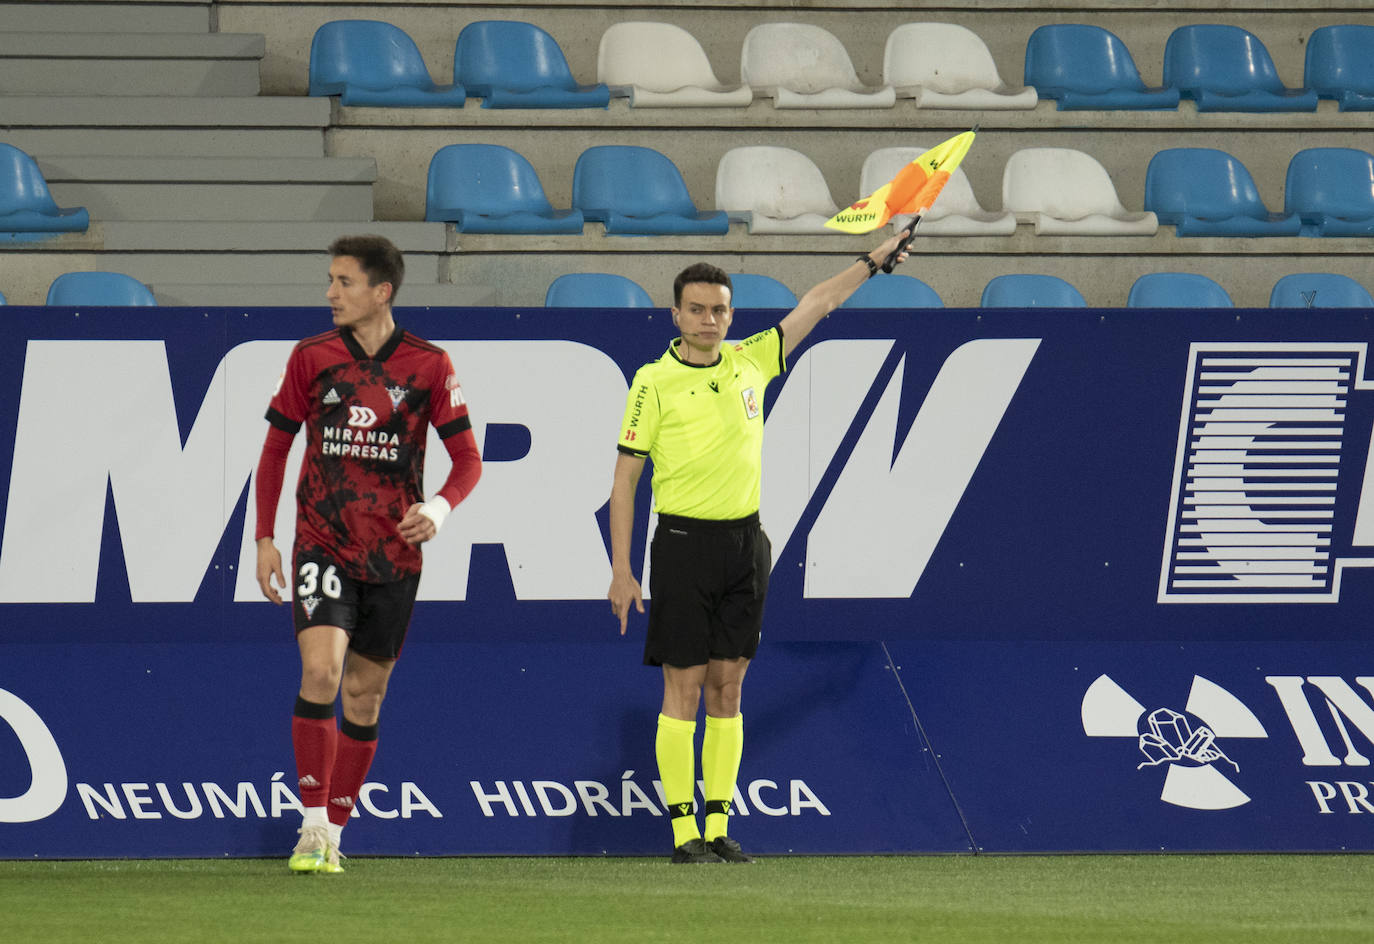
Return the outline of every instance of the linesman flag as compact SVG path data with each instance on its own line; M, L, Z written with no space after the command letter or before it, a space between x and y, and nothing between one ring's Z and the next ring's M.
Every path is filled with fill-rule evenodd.
M868 233L882 226L894 216L904 214L921 214L930 208L943 187L970 148L975 136L975 129L960 134L923 153L905 167L889 182L869 196L854 203L825 222L827 227L847 233L858 234Z

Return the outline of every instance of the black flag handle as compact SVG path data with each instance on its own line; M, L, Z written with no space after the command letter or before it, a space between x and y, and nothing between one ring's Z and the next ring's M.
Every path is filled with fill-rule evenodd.
M881 270L885 273L892 273L902 252L905 251L914 235L922 217L919 213L912 219L907 230L907 234L887 257L881 266ZM970 131L976 134L981 125L976 123Z
M922 217L918 215L910 222L906 236L901 239L896 247L886 258L880 267L884 273L892 273L902 252L906 249L911 240Z

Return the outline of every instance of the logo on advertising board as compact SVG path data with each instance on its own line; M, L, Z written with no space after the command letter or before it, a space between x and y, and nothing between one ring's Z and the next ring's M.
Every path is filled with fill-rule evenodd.
M1083 697L1081 711L1084 733L1091 737L1134 738L1144 759L1137 764L1137 771L1168 765L1159 799L1172 805L1200 810L1224 810L1250 803L1250 798L1231 778L1240 772L1240 766L1225 753L1220 738L1268 738L1266 730L1250 709L1229 691L1203 677L1195 674L1183 712L1163 705L1150 711L1105 673L1094 681Z
M1366 376L1366 343L1194 343L1190 352L1158 597L1160 603L1336 602L1344 568L1374 566L1374 463L1366 462L1370 446L1368 423L1352 423L1351 402L1374 385ZM1352 532L1346 510L1355 504L1359 498ZM1361 462L1365 462L1364 481L1355 480Z

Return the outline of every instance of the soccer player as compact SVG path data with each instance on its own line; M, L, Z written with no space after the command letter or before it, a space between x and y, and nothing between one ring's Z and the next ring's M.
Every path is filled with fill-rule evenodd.
M764 390L769 381L785 370L786 358L822 319L841 304L894 253L903 262L899 234L806 293L779 325L735 343L725 340L733 317L731 280L723 270L702 262L689 267L675 279L672 318L680 334L659 359L640 367L633 380L620 433L609 508L613 579L607 597L625 635L630 605L644 613L642 590L630 562L636 488L647 457L653 461L652 491L659 522L650 547L652 593L643 663L662 667L664 690L654 749L674 834L673 864L753 861L726 831L743 747L742 682L757 649L772 559L770 543L759 522ZM705 729L700 760L705 793L704 837L694 814L694 738L698 708L704 692Z
M397 326L391 311L405 271L402 256L391 242L380 236L345 236L332 243L327 294L335 328L296 344L266 414L269 428L257 473L257 579L264 596L278 604L286 582L272 532L288 453L297 431L306 428L305 453L296 492L297 516L292 565L292 612L303 671L291 726L304 820L289 866L295 872L340 872L340 837L376 751L380 707L406 634L421 574L421 545L434 537L451 509L467 496L479 479L481 464L464 398L448 354ZM424 500L422 476L428 427L434 425L453 462L448 477L432 498ZM342 720L336 725L335 702L342 691Z

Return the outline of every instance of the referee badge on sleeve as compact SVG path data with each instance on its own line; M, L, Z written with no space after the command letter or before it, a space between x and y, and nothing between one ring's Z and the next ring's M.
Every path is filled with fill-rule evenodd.
M750 387L741 392L747 417L750 419L756 418L760 415L760 411L754 388Z

